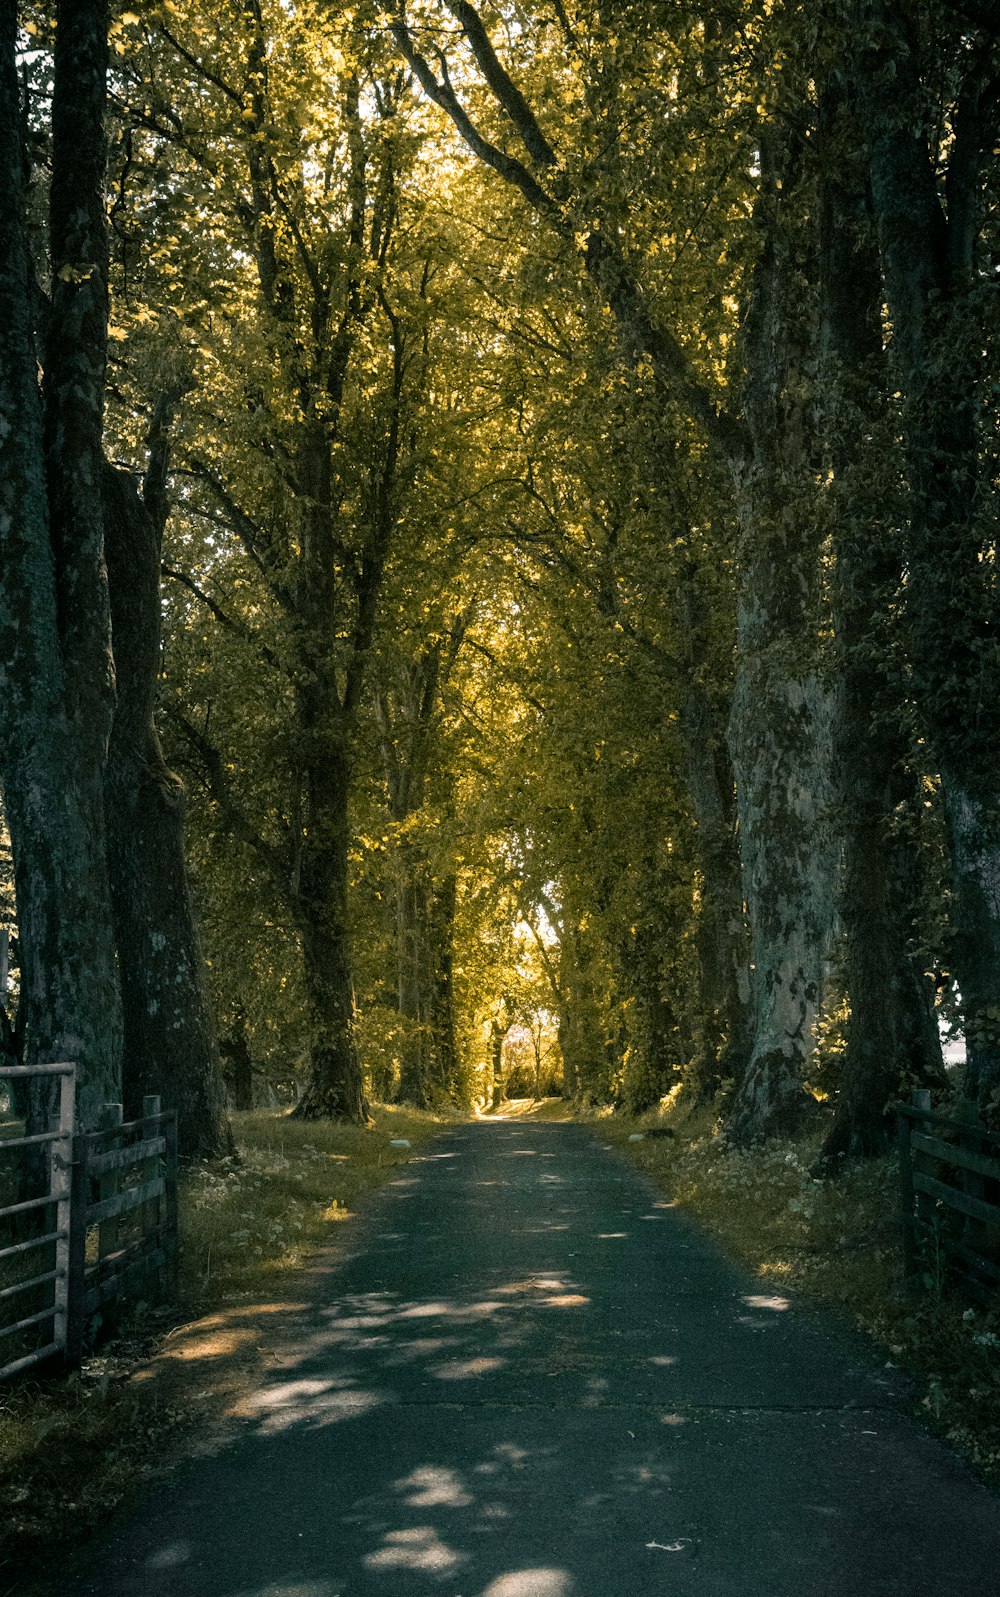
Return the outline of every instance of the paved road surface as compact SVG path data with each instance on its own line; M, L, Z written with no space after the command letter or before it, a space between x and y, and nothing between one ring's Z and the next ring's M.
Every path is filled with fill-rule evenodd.
M632 1170L578 1126L504 1122L449 1128L398 1174L358 1225L354 1258L317 1276L316 1297L238 1432L216 1456L192 1459L119 1524L79 1592L109 1597L660 1597L999 1597L1000 1500L982 1489L943 1449L911 1426L890 1375L865 1365L768 1286L739 1274Z

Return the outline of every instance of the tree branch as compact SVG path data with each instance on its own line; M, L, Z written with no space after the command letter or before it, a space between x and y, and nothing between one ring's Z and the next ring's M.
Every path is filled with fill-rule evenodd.
M194 595L219 622L222 627L257 651L263 661L274 670L281 671L281 663L272 649L264 642L254 636L252 632L232 617L186 573L163 563L160 568L164 576L176 582Z
M497 57L484 24L473 6L466 0L446 0L449 9L461 24L488 86L512 123L534 163L544 169L557 165L557 158L529 105Z
M654 322L642 290L618 241L594 228L579 234L567 206L545 190L522 163L484 138L475 127L451 86L443 56L437 52L445 80L440 83L426 59L418 51L405 21L405 0L397 0L397 12L389 24L390 32L428 97L447 113L471 151L518 190L559 235L573 246L613 314L628 358L647 354L666 393L679 400L732 469L741 470L749 448L741 422L716 402L710 390L694 371L689 359L675 335ZM467 30L478 24L488 49L489 84L503 109L513 117L522 98L497 61L480 20L466 0L444 0ZM518 132L531 134L542 163L551 170L557 160L525 103L528 121ZM510 88L489 81L500 73Z
M456 95L445 70L445 81L439 82L425 57L417 49L400 10L398 16L389 22L390 33L427 96L449 116L465 142L475 155L521 192L536 211L561 224L562 220L555 199L545 191L522 163L487 140L476 128ZM444 67L443 57L439 57L440 64Z
M205 777L210 797L219 810L229 830L259 858L282 895L287 897L291 864L286 850L265 840L251 824L242 808L235 799L220 750L176 707L172 705L167 713L178 726L196 754Z

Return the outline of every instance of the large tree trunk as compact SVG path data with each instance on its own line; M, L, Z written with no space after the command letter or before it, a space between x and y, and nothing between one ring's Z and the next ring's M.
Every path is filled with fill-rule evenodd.
M987 51L964 58L947 173L947 216L942 208L939 176L926 138L923 90L907 24L894 5L868 0L860 8L865 43L856 62L886 297L893 331L890 353L902 389L910 508L906 620L911 689L942 779L955 889L952 907L955 969L962 999L968 1050L967 1088L982 1107L1000 1113L1000 811L996 765L1000 736L1000 684L993 564L987 553L994 529L979 522L979 495L989 491L979 457L980 355L982 340L970 323L976 235L982 221L981 162L995 131L981 96Z
M390 815L399 833L392 859L396 893L396 971L397 1007L404 1026L398 1099L426 1108L454 1096L458 1064L452 984L452 947L457 882L449 865L441 882L426 845L418 835L406 835L404 823L416 816L425 802L438 724L441 691L455 663L468 623L468 615L453 620L450 637L432 640L415 660L397 665L391 685L375 697ZM450 795L445 794L442 811L450 811Z
M402 848L396 858L397 879L397 1003L400 1016L406 1021L398 1099L428 1109L455 1095L458 1060L456 1038L452 973L456 884L453 876L440 884L433 881L427 861L420 861L413 849Z
M129 475L107 467L104 474L105 544L111 600L118 693L105 782L110 873L124 1017L123 1082L126 1113L138 1116L145 1093L161 1094L165 1107L178 1111L179 1147L186 1158L211 1158L232 1152L233 1146L224 1111L224 1093L213 1026L205 991L204 966L188 884L183 844L186 795L181 780L167 768L154 721L160 645L160 532Z
M559 987L560 991L559 1041L564 1060L566 1095L579 1099L590 1097L597 1101L607 1101L609 1086L609 1065L603 1038L604 1026L593 977L594 956L586 932L572 922L568 910L563 915L563 933L560 943Z
M622 1099L630 1112L637 1113L656 1105L678 1079L683 1062L678 1047L678 1026L676 1013L663 985L664 944L660 929L654 921L644 921L636 927L623 951L622 964L628 1001L624 1054L626 1061L622 1084Z
M301 848L293 906L301 939L304 981L311 1029L309 1082L294 1114L306 1118L331 1118L364 1124L370 1120L361 1067L355 1044L355 1004L349 952L348 890L350 833L348 820L349 762L345 753L329 746L337 730L328 726L328 738L309 739L309 729L328 724L334 710L317 704L307 689L299 725L317 754L308 767L308 819Z
M742 612L741 650L733 712L733 734L745 883L753 952L754 1039L750 1061L725 1118L728 1137L744 1144L772 1135L791 1135L801 1126L809 1108L803 1081L823 986L824 967L833 929L833 864L829 838L831 704L828 687L819 674L801 673L797 656L807 639L781 636L786 612L771 604ZM784 566L804 578L802 552L792 542ZM817 551L806 546L805 557L815 559Z
M12 843L17 893L27 1060L75 1059L79 1068L79 1109L86 1125L100 1103L119 1097L120 1022L103 825L102 765L112 702L107 596L103 590L99 478L106 274L103 234L103 109L104 11L98 4L60 5L53 111L52 252L56 285L45 396L51 415L43 427L33 321L35 301L24 228L23 159L15 61L17 7L0 6L0 367L0 654L4 702L0 728L0 763ZM64 271L71 259L80 279Z
M223 1037L219 1045L219 1055L229 1063L224 1069L224 1076L232 1109L243 1111L253 1110L254 1105L254 1070L245 1015L237 1010L228 1035Z
M915 784L903 767L908 753L900 723L902 683L887 659L889 640L878 636L902 581L902 546L883 508L891 486L872 454L887 427L881 313L881 283L864 171L860 170L847 110L830 89L821 100L821 128L825 142L821 215L821 279L826 401L835 478L831 493L835 565L834 604L839 673L835 743L843 859L841 906L850 1014L842 1082L833 1123L824 1144L824 1157L872 1155L886 1150L894 1131L894 1105L911 1085L943 1084L944 1068L929 983L911 953L919 908L920 870L916 843L904 833L893 835L890 824L898 803L916 803Z
M952 914L955 926L954 957L961 993L967 1051L965 1090L995 1120L1000 1122L1000 823L997 816L997 794L989 791L989 781L975 781L979 774L942 767L942 784L949 832L955 899Z
M796 231L795 159L791 134L770 132L762 139L760 219L765 233L744 322L745 381L744 410L750 434L750 459L737 481L742 521L736 676L731 727L744 876L752 945L754 1036L749 1064L726 1114L727 1135L741 1143L796 1131L810 1107L804 1081L832 933L834 869L830 824L832 703L821 662L822 600L820 555L823 530L815 500L813 461L809 459L810 418L802 390L805 364L800 311L793 301L803 264Z
M426 883L421 880L414 850L404 842L398 850L395 861L397 906L396 927L397 1007L403 1026L401 1045L401 1065L398 1099L421 1108L428 1108L431 1102L428 970L425 937L428 893Z
M454 874L449 873L433 892L427 914L430 998L428 1009L431 1038L432 1074L440 1098L459 1099L458 1075L459 1064L454 994L454 942L457 884Z
M701 880L697 940L702 1038L698 1072L699 1097L710 1100L724 1079L742 1080L748 1066L753 1035L751 1000L750 944L735 815L736 796L729 751L709 698L700 682L702 662L691 662L689 683L682 705L680 723L683 742L686 785L696 829L696 859ZM695 631L689 619L689 635Z

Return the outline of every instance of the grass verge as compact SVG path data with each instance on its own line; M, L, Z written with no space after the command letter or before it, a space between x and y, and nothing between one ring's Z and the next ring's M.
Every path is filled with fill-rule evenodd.
M0 1389L0 1590L8 1597L56 1597L68 1555L81 1550L130 1490L175 1460L190 1428L222 1415L253 1373L266 1320L279 1324L289 1297L301 1296L308 1261L342 1242L341 1226L361 1199L443 1126L445 1117L379 1106L372 1129L291 1120L281 1111L234 1115L238 1159L191 1166L182 1172L179 1197L181 1249L178 1299L167 1306L136 1305L75 1376L21 1381ZM411 1149L391 1147L392 1139L406 1139Z
M913 1377L917 1415L954 1444L994 1488L1000 1488L1000 1306L989 1310L947 1283L940 1258L926 1257L923 1280L915 1291L903 1287L895 1158L857 1163L835 1177L819 1180L810 1173L819 1152L817 1140L785 1141L750 1151L728 1150L716 1130L709 1110L689 1114L679 1102L661 1116L653 1112L635 1119L616 1115L600 1119L601 1136L620 1149L652 1178L656 1185L713 1233L731 1255L766 1279L820 1302L873 1342L887 1364L903 1368ZM630 1142L629 1137L652 1130L668 1133Z

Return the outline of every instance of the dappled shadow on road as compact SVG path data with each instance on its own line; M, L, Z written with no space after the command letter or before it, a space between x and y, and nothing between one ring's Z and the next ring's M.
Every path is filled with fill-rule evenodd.
M264 1384L238 1398L239 1434L219 1438L211 1456L190 1467L183 1497L136 1569L129 1591L190 1597L407 1597L411 1593L446 1592L451 1597L596 1597L614 1589L600 1573L623 1517L683 1555L690 1544L664 1532L663 1494L671 1476L649 1449L637 1450L635 1430L619 1425L617 1447L596 1451L586 1425L587 1410L602 1405L606 1383L592 1360L577 1358L577 1416L566 1424L547 1399L547 1382L565 1380L587 1337L581 1321L592 1302L574 1274L557 1270L492 1281L489 1292L416 1298L385 1289L347 1293L309 1315L289 1304L298 1334ZM178 1357L202 1360L206 1383L251 1327L254 1311L246 1306L190 1329ZM223 1567L216 1563L221 1544L228 1548Z
M168 1359L227 1395L232 1418L178 1473L83 1591L106 1597L646 1597L734 1597L908 1593L908 1597L970 1597L969 1573L933 1550L1000 1536L938 1475L933 1494L940 1534L928 1526L923 1442L898 1449L899 1426L879 1378L854 1368L776 1292L741 1277L636 1178L571 1128L513 1126L445 1136L382 1194L348 1262L319 1263L297 1302L232 1306L175 1337Z

